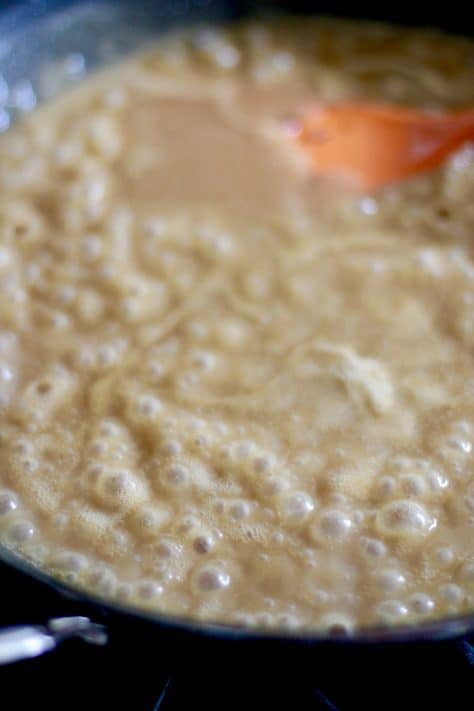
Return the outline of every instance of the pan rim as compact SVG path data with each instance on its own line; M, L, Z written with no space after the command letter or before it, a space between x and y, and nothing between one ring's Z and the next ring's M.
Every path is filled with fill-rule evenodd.
M463 637L474 632L474 612L454 615L426 621L388 627L370 627L358 629L348 634L337 634L312 628L284 629L279 628L241 627L223 623L203 621L184 616L170 615L159 611L153 612L137 606L128 605L102 595L93 593L62 581L17 553L0 543L0 563L5 565L26 576L34 579L57 594L83 604L97 611L101 617L118 616L133 619L142 623L152 624L167 631L208 638L246 642L256 642L316 644L326 644L350 647L444 641Z

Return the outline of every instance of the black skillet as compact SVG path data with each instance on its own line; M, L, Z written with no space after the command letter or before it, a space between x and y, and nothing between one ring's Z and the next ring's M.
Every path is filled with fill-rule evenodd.
M372 659L380 650L401 642L419 645L474 633L474 614L448 618L433 622L390 629L371 629L345 637L319 632L278 633L270 631L239 629L228 626L198 623L135 609L80 592L60 583L0 546L0 586L14 592L22 602L23 615L16 626L0 629L0 664L39 655L54 648L59 641L75 635L95 644L125 643L128 649L144 645L158 649L170 659L205 657L227 659L229 654L253 660L291 654L292 662L323 652L326 658L331 655ZM35 89L39 67L49 60L72 54L85 56L89 69L105 64L139 47L158 33L191 23L232 21L243 17L287 12L324 14L390 21L404 24L437 26L450 31L472 34L473 26L468 4L446 11L445 6L431 7L429 17L421 6L404 9L397 3L375 8L369 3L318 2L254 0L125 0L85 2L78 0L31 0L27 2L12 2L8 0L0 5L0 72L10 84L27 81ZM0 626L8 617L8 612L0 608ZM9 117L15 120L15 107L10 107ZM38 617L32 621L32 608ZM68 81L78 81L73 75Z

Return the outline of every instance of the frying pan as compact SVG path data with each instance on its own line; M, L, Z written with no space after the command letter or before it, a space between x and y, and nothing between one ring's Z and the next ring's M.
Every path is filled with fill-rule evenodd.
M175 27L200 22L224 22L251 15L288 12L328 14L413 24L438 26L451 31L472 34L472 22L467 4L448 14L443 6L431 8L429 19L422 8L405 11L397 4L375 10L368 5L331 2L223 0L99 0L92 2L77 0L32 0L18 3L7 0L0 15L0 73L9 85L23 87L23 99L31 104L39 95L40 70L46 63L68 57L76 58L75 70L68 73L49 93L54 93L80 79L84 57L88 70L109 63L140 47L158 34ZM102 644L119 639L134 640L133 644L158 644L169 656L195 653L221 655L229 648L247 654L264 653L281 654L281 649L306 653L306 649L329 649L357 655L401 642L419 644L462 636L474 632L474 614L444 618L438 621L393 628L362 630L346 637L319 631L287 632L247 629L191 621L132 608L67 586L0 545L0 581L7 581L25 602L24 622L30 623L28 616L32 601L43 617L36 621L44 624L25 624L0 630L0 665L35 656L51 650L64 638L78 636L91 643ZM7 120L13 120L25 107L8 107Z

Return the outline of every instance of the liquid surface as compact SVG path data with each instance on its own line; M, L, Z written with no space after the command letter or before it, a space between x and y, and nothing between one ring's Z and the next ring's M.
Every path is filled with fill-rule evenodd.
M319 101L361 98L434 108L474 105L474 48L468 41L389 27L308 21L303 24L243 25L227 30L199 30L173 37L36 112L0 139L0 541L68 582L135 605L187 617L241 625L346 630L377 624L400 624L474 609L474 376L473 149L467 145L439 171L373 195L358 196L344 186L313 177L298 150L285 141L283 126L298 108Z

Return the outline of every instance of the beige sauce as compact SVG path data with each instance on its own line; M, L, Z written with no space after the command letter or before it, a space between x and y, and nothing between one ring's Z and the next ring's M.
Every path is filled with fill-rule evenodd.
M43 108L0 140L0 541L72 584L147 608L190 617L245 625L341 629L437 617L474 609L474 317L474 265L472 261L474 161L472 148L464 147L442 170L374 195L354 195L347 188L310 176L303 156L283 139L282 122L311 102L359 96L437 108L474 104L474 46L465 40L383 27L307 21L303 24L241 27L177 36Z

